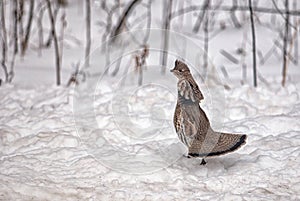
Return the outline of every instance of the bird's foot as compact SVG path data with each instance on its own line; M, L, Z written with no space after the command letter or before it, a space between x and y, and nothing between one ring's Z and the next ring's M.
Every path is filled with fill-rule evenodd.
M191 158L191 156L189 155L182 155L187 158Z
M206 165L206 162L203 158L200 164L201 165Z

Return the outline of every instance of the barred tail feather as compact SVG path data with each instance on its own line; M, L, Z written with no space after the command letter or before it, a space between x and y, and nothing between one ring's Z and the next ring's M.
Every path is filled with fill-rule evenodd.
M189 150L189 156L194 157L200 157L217 156L232 152L238 149L243 145L246 143L247 135L243 134L235 134L221 133L215 132L214 135L220 135L218 136L218 140L217 142L209 153L200 153L194 150ZM200 150L199 147L196 149Z
M217 144L211 152L211 153L208 154L208 156L213 156L222 155L227 153L232 152L238 149L243 145L246 143L247 135L235 134L220 133L220 137L217 143Z

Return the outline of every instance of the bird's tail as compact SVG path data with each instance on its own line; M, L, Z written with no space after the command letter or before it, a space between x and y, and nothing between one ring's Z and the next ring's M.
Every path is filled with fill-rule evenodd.
M215 156L224 154L235 151L236 150L246 143L247 135L243 134L237 134L219 133L215 133L220 136L217 143L213 149L208 155L209 156Z
M205 141L200 144L199 145L196 141L195 144L197 146L195 146L189 149L189 155L192 157L202 157L215 156L222 155L227 153L232 152L238 149L243 145L246 143L247 135L243 134L237 134L221 133L212 131L208 141L206 143Z

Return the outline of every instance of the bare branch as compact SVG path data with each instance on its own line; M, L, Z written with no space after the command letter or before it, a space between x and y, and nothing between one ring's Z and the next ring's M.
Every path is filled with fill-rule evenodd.
M252 0L247 1L249 2L250 19L251 23L252 39L252 45L253 61L253 75L254 87L257 87L257 72L256 67L257 69L256 64L256 46L255 29L253 16L252 1Z
M179 16L183 15L187 13L192 12L203 10L205 10L205 7L203 6L198 6L192 5L194 6L189 6L185 8L183 8L173 12L170 14L171 18L175 18ZM252 8L253 12L275 14L279 12L271 8L258 7L254 7ZM225 11L231 12L232 11L232 7L230 6L219 6L213 5L206 9L210 10ZM246 6L238 6L237 8L236 6L236 11L248 11L250 7ZM298 16L300 15L300 11L298 10L292 10L288 11L289 15L293 15ZM286 11L283 11L279 9L279 11L284 12Z
M8 82L8 71L6 62L7 60L7 34L6 29L5 16L4 1L0 1L1 21L1 35L2 49L2 53L1 64L4 72L5 78L5 82Z
M56 21L56 19L60 9L60 5L62 4L56 3L54 4L56 5L54 11L53 13L52 11L53 15L52 13L54 20L55 23ZM50 46L52 42L53 37L52 30L50 30L50 33L46 42L45 45L47 48L50 47Z
M23 24L24 8L24 0L19 0L19 6L18 11L19 9L18 16L19 32L19 38L21 38L22 39L24 35ZM22 40L20 40L20 48L22 48Z
M195 24L193 30L194 33L198 33L199 30L202 22L205 15L205 13L210 3L210 0L205 0L205 2L203 4L203 9L204 7L203 11L200 11L199 15Z
M60 56L58 42L56 30L55 23L54 14L53 14L50 0L46 0L47 5L49 14L49 16L51 24L51 33L54 40L55 51L56 59L56 84L59 85L61 84L61 79L60 74L61 68L60 64L61 64L60 60Z
M44 41L43 26L43 18L44 12L46 8L47 7L43 5L43 1L41 1L38 6L38 10L37 23L38 34L39 42L38 49L39 49L38 53L40 57L42 54L42 49L44 45Z
M241 28L241 25L238 20L236 16L237 4L237 0L233 0L232 3L233 4L232 9L230 13L231 18L233 23L236 28Z
M172 11L172 6L173 0L167 0L169 1L164 1L164 13L165 11L167 12L164 17L164 21L163 28L164 29L162 43L162 47L161 58L162 74L165 74L166 70L166 66L168 54L169 38L169 32L171 20L171 16L170 14Z
M90 64L90 57L91 41L91 2L90 0L86 0L86 39L85 56L85 67L88 67Z
M226 51L222 49L221 51L220 49L220 53L230 61L235 64L238 64L238 59L237 59L232 55Z
M283 40L283 63L282 80L282 84L283 88L285 86L287 70L288 61L287 54L288 41L289 33L289 13L288 15L289 8L289 4L288 0L285 0L286 17L285 18L285 32Z
M203 76L204 80L206 79L208 66L208 60L209 44L209 15L207 12L206 15L204 25L204 53L203 58L204 62L203 67ZM209 7L210 6L206 7L209 8Z
M15 59L16 55L18 52L18 1L16 0L14 1L13 2L13 13L14 27L13 32L14 42L14 46L13 53L10 65L10 69L8 75L8 82L12 82L12 80L14 76L14 71Z
M128 7L125 9L123 13L114 30L112 31L111 36L112 37L114 37L118 35L121 31L128 16L129 15L136 4L140 2L142 0L132 0Z
M30 0L29 17L26 28L26 31L24 40L22 42L22 47L21 54L24 55L28 45L28 42L30 35L31 28L33 16L34 6L34 2L35 2L34 0Z

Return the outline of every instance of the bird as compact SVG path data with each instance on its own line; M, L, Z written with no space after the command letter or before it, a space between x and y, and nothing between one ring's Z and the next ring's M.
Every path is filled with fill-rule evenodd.
M211 126L208 117L200 106L200 104L204 97L192 75L187 65L183 62L176 59L174 68L169 71L178 78L177 87L177 101L173 119L174 126L179 139L184 144L188 147L188 158L194 158L192 157L202 158L200 165L205 165L206 163L205 158L213 156L218 156L232 152L238 149L246 143L247 135L245 134L235 134L219 132L214 131Z

